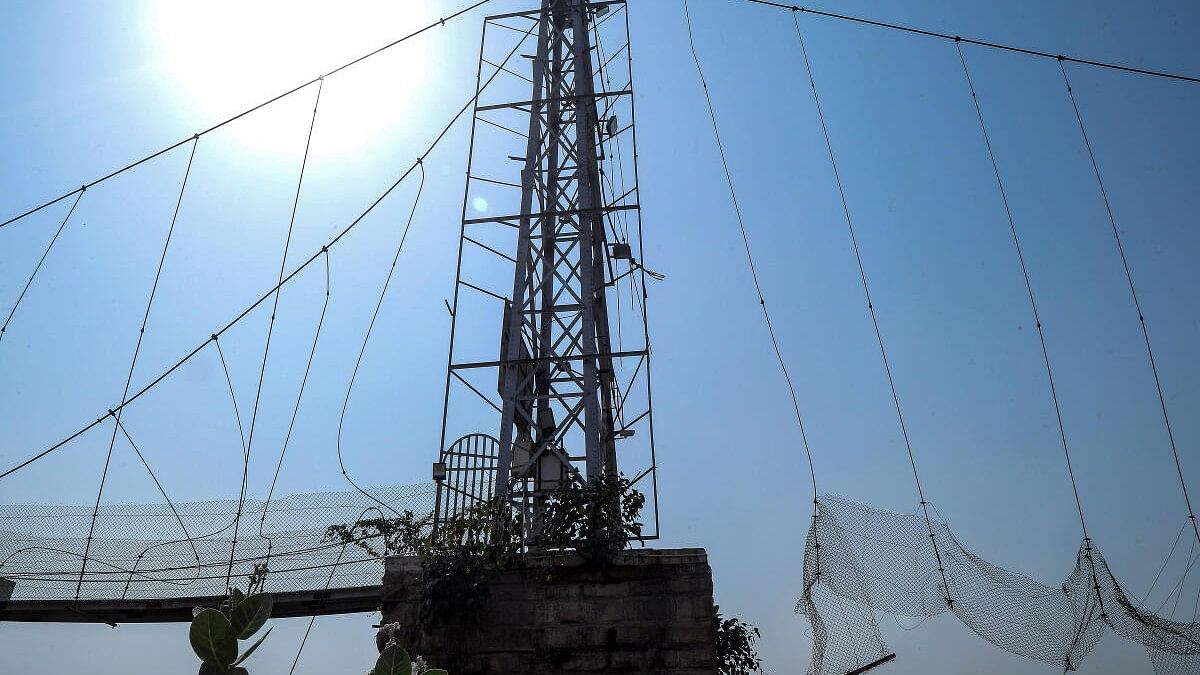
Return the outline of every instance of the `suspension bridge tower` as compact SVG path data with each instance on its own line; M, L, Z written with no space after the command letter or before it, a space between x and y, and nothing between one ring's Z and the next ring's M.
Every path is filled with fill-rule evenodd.
M642 266L629 36L624 3L577 0L542 0L539 10L487 17L481 50L452 317L440 456L433 473L439 484L437 515L443 519L478 500L500 495L531 512L539 495L573 474L590 480L618 473L618 457L640 432L641 447L633 452L642 469L636 478L653 477L654 466L645 311L645 270ZM474 357L464 355L474 347L485 351Z

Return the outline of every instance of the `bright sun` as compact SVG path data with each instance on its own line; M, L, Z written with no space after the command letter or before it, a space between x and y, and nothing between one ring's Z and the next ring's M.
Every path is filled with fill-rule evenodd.
M159 0L148 9L156 53L164 69L178 82L186 104L202 110L204 120L219 121L415 30L432 20L419 3L390 0L360 0L340 2L305 0L211 0L205 1ZM351 153L406 120L405 109L426 82L430 51L427 36L419 36L329 78L324 84L314 136L314 150ZM227 131L242 144L266 151L292 152L303 141L316 85L279 103L279 114L293 112L285 124L273 111L249 116L232 124Z

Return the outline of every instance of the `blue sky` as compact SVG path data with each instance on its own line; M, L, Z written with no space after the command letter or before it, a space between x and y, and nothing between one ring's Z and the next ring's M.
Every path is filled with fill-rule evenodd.
M988 560L1053 585L1070 571L1080 535L1024 287L960 65L951 43L807 16L801 19L927 495L966 546ZM649 288L664 546L706 546L722 608L763 627L762 651L773 673L804 672L809 648L803 619L793 615L810 497L805 460L758 309L687 42L681 4L667 0L639 0L631 7L647 266L668 276ZM454 9L457 3L367 4L299 20L207 6L44 2L2 7L0 58L10 65L0 99L0 216L5 218L180 138ZM810 434L820 490L904 513L917 509L916 497L789 14L732 0L694 0L690 11L759 270ZM1099 193L1055 62L965 46L1037 293L1089 528L1124 585L1140 598L1187 520L1136 320ZM118 395L187 158L185 147L87 192L0 344L0 465L10 466L107 410ZM1200 87L1071 65L1070 70L1146 312L1189 488L1200 478L1200 321L1196 178L1200 173ZM274 282L312 102L303 92L201 140L134 382L143 381L196 345ZM451 291L468 127L462 125L428 158L426 190L356 389L344 442L350 473L370 485L424 481L437 443L448 322L442 301ZM471 92L480 24L477 12L406 44L326 85L297 221L293 252L306 257L396 178ZM929 2L919 5L854 1L818 7L1071 55L1196 75L1200 65L1193 34L1200 12L1188 3ZM332 300L307 400L278 490L285 493L345 488L332 447L341 394L417 184L406 183L331 254ZM176 500L230 498L238 489L237 441L219 362L202 357L128 411L127 422ZM0 645L16 672L158 672L192 665L182 626L48 626L4 624ZM947 618L907 631L888 618L884 635L900 657L888 672L1041 673L1051 669L1001 653ZM263 447L278 448L324 290L322 276L310 273L284 292L264 397ZM90 503L108 437L103 433L86 436L0 484L0 502ZM66 210L63 203L0 230L0 308L6 312ZM298 672L365 670L371 659L370 615L320 619ZM252 395L267 315L260 311L221 341L243 403ZM117 451L105 495L117 501L155 501L158 494L131 453ZM1096 673L1146 672L1146 654L1110 635L1080 669ZM304 626L287 619L255 658L259 672L283 672ZM251 461L251 493L264 493L274 461L274 449ZM524 9L529 3L495 1L487 12ZM1190 613L1198 581L1192 580L1180 610Z

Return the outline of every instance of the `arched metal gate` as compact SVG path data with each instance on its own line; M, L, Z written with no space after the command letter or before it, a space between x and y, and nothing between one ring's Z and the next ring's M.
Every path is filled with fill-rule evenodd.
M434 478L437 483L437 491L435 507L435 526L476 505L492 498L495 494L499 441L490 435L479 433L464 435L441 452L439 460L434 466Z

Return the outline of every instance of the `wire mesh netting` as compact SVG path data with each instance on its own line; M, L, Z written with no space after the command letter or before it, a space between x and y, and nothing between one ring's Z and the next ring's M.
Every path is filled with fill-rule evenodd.
M907 617L930 617L950 610L976 634L1006 651L1068 670L1075 670L1107 629L1146 648L1157 675L1177 675L1200 672L1200 624L1175 622L1138 608L1120 587L1095 544L1083 541L1073 569L1061 586L1048 586L990 563L964 549L943 522L932 522L933 540L923 517L886 512L836 497L822 497L808 535L804 564L804 592L795 610L809 618L813 628L814 646L811 674L849 673L887 654L876 621L876 611ZM943 588L937 554L946 572L948 589Z
M383 562L358 547L325 538L327 526L352 523L362 517L394 516L381 503L398 512L432 513L436 486L432 483L409 486L374 488L369 491L376 500L354 491L300 494L266 501L248 500L242 505L236 547L233 543L238 500L176 503L174 512L167 504L101 504L84 574L80 576L92 512L91 506L0 505L0 576L16 581L13 600L55 600L76 598L87 599L145 599L216 595L226 593L227 572L239 586L259 562L268 564L267 590L279 592L376 585L382 582Z

